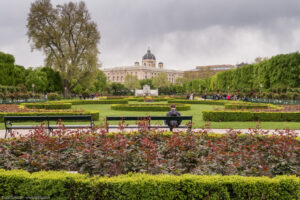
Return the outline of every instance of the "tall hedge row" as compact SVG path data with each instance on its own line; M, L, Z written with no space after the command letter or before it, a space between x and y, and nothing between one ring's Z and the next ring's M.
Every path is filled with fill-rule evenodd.
M224 176L216 175L212 176L186 175L177 176L165 175L130 174L113 177L100 177L96 176L91 178L86 175L78 174L72 174L60 171L59 172L51 171L47 172L43 171L30 174L22 170L14 170L10 171L0 170L0 195L4 198L24 198L28 199L32 198L57 199L84 199L89 200L101 199L117 200L128 199L132 200L167 199L171 200L176 199L188 200L191 199L234 199L238 200L249 199L258 199L279 200L284 199L295 200L300 198L300 178L295 176L278 176L274 178L260 177Z
M300 88L300 55L299 51L294 53L286 54L281 54L273 57L267 60L260 62L256 64L251 64L244 66L240 67L236 69L220 72L213 78L211 85L213 85L213 90L228 91L230 88L230 91L247 91L254 90L259 91L260 89L264 91L269 89L284 88ZM260 88L260 84L262 84L262 88Z
M215 122L223 121L221 122L230 121L274 121L281 122L285 121L300 122L300 112L263 112L233 111L203 111L202 113L204 121L217 121Z

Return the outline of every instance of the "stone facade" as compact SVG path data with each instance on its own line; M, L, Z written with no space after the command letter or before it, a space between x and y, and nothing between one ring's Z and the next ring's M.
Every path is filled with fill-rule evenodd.
M109 82L115 82L124 83L125 77L125 76L129 74L132 75L136 75L139 80L148 79L150 79L162 72L166 73L168 77L168 79L171 83L175 83L175 79L183 77L184 72L183 71L164 69L163 63L162 62L158 63L158 67L156 67L156 59L154 55L152 54L150 50L149 49L145 55L144 55L142 60L142 64L140 66L139 62L135 62L133 66L128 66L109 68L103 69L103 71L106 75Z

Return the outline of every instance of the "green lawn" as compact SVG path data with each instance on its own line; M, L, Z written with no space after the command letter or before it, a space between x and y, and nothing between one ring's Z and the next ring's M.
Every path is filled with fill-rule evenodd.
M154 112L132 111L119 111L110 109L111 104L88 104L86 105L78 105L72 106L72 109L87 110L99 110L100 114L100 121L95 122L96 125L104 125L104 121L103 119L107 116L165 116L167 112ZM254 128L258 125L264 129L283 129L287 128L300 130L300 122L260 122L262 123L254 122L211 122L209 124L211 128L221 129L224 128L245 129L250 128ZM207 122L203 121L202 116L202 111L207 110L212 110L215 108L223 108L223 106L211 105L205 105L201 104L199 105L195 104L191 104L191 110L187 111L181 111L181 115L193 115L193 124L194 122L193 128L201 128L208 124ZM128 102L131 104L144 104L144 102ZM0 123L0 129L4 129L4 123ZM86 124L86 122L72 122L78 124ZM23 123L21 124L39 124L37 123ZM168 102L154 102L157 103L161 103L163 104ZM114 122L110 124L116 124L119 122ZM131 124L136 122L125 122ZM163 122L156 122L161 124ZM65 124L71 124L71 122Z
M300 122L260 122L262 123L254 122L211 122L210 125L211 128L233 128L240 129L255 128L259 124L261 128L268 129L282 129L286 128L295 129L300 129ZM71 108L90 110L99 110L100 114L100 122L96 122L98 125L101 121L103 124L103 119L107 116L162 116L166 115L166 112L153 112L131 111L118 111L110 109L110 105L106 104L97 104L95 105L80 105L74 106ZM223 108L223 106L209 105L191 105L191 110L187 111L181 111L181 115L193 115L194 128L202 128L208 122L203 121L202 116L202 111L207 110L212 110L215 108ZM132 103L142 103L140 102L129 102ZM165 102L154 102L157 103L167 103Z

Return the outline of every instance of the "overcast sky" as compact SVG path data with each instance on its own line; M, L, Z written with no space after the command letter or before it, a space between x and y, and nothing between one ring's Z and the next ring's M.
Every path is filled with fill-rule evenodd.
M295 0L85 0L93 20L97 23L101 36L99 47L100 52L99 59L103 67L110 67L126 65L131 65L136 61L140 61L149 46L158 62L163 61L166 67L181 70L194 68L200 65L229 64L236 64L242 62L251 62L257 57L269 57L282 53L288 53L298 51L300 47L300 0ZM44 55L39 51L31 51L26 34L27 17L32 0L0 0L0 51L14 55L16 59L16 64L22 65L26 67L35 67L43 65ZM53 5L70 1L60 0L52 0Z

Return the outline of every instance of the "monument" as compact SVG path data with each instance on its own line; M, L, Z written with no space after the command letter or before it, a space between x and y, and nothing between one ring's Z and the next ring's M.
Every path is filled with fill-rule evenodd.
M144 84L143 89L135 89L135 96L158 96L158 89L153 89L152 91L149 85L145 85Z

